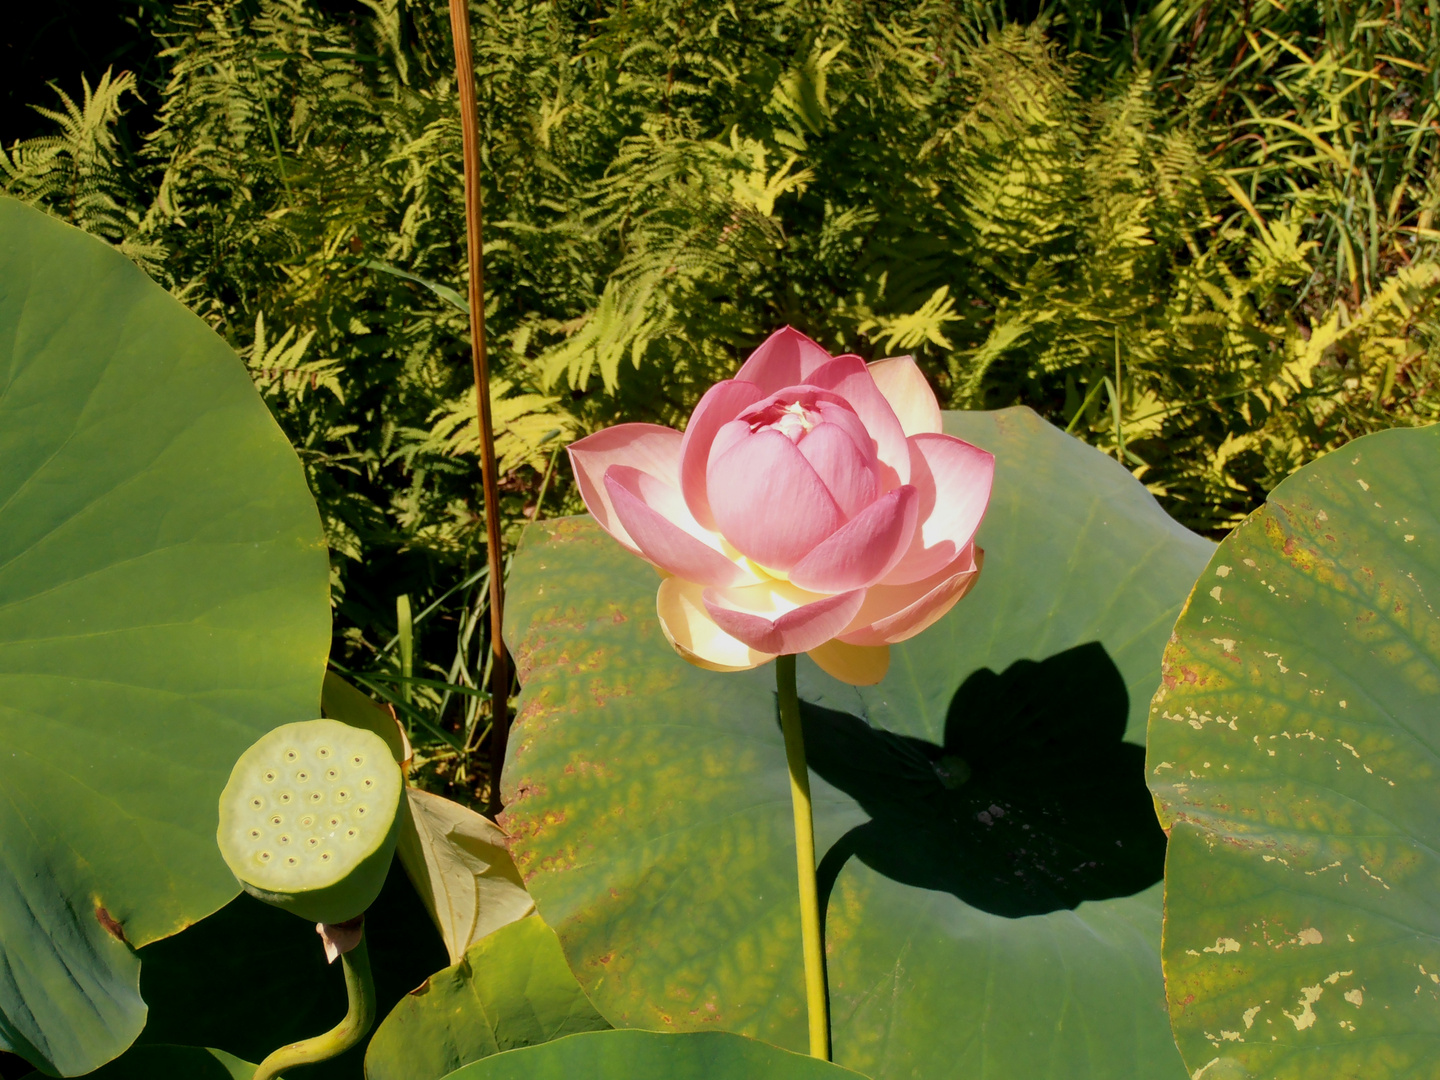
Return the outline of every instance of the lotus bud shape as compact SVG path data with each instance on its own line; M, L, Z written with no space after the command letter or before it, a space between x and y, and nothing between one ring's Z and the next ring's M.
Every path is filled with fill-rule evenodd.
M771 335L733 377L710 388L695 409L684 432L647 423L627 423L599 431L568 447L583 501L602 529L662 572L656 607L665 636L680 655L702 668L731 672L756 667L780 654L807 653L824 671L855 685L875 684L889 667L889 645L913 637L942 617L975 584L983 554L973 541L990 498L994 456L941 430L941 410L921 371L908 355L867 364L854 354L835 357L804 335L788 327Z

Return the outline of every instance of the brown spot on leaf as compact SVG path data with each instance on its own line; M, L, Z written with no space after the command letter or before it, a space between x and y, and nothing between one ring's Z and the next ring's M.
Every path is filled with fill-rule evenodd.
M722 1019L714 1002L708 1001L702 1005L689 1011L692 1023L701 1023L712 1024Z
M552 640L539 633L529 633L518 645L512 655L514 660L517 679L523 684L527 682L535 664L535 654L551 644Z
M104 906L97 905L94 912L96 919L104 929L119 941L125 944L129 944L122 925L112 917Z
M633 692L630 686L623 682L609 683L597 679L590 682L589 689L592 702L596 708L603 708L611 699L632 696Z
M541 857L538 870L547 873L555 873L568 871L576 866L576 852L574 848L567 848L559 851L552 855Z

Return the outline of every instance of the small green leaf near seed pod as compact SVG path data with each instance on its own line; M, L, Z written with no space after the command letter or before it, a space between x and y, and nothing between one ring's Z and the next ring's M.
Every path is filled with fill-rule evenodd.
M386 744L377 735L333 720L319 719L287 724L266 734L241 755L220 798L217 838L223 858L246 892L313 922L340 923L364 913L383 886L397 837L404 779Z

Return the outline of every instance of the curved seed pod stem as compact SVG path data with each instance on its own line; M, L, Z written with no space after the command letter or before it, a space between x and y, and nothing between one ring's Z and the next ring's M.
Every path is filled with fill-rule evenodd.
M319 1062L337 1056L360 1041L374 1023L376 1016L376 1001L367 948L363 935L355 947L341 956L348 998L348 1011L340 1023L324 1034L279 1048L266 1057L257 1068L252 1080L277 1080L285 1069Z

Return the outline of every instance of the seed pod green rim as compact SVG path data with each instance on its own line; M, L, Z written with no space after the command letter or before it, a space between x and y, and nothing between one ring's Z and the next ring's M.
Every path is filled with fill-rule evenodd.
M241 755L221 796L217 840L225 861L247 892L316 922L342 922L361 914L375 898L385 878L398 834L403 777L384 741L372 733L333 720L321 719L286 724L266 734Z

